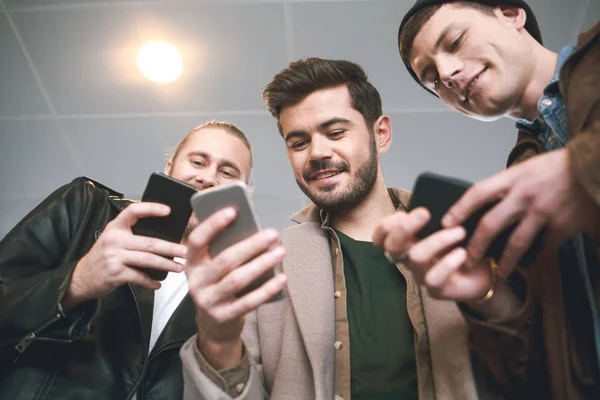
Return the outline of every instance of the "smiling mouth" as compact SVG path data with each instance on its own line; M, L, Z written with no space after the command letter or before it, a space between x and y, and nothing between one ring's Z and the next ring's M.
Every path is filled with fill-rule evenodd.
M310 178L313 180L320 180L332 177L341 173L343 171L323 171L315 174Z
M466 89L465 92L463 99L464 102L468 102L469 101L471 92L473 88L477 82L482 73L486 70L485 69L475 76Z

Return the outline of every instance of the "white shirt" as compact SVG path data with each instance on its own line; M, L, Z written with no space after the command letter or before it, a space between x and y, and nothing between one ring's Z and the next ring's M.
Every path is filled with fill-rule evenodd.
M173 272L169 272L166 277L161 283L161 287L154 292L154 302L153 315L149 345L149 354L151 352L159 337L170 318L188 292L188 285L186 276L184 272L177 273ZM179 258L175 258L174 261L184 264L186 260ZM131 400L136 400L138 394L135 394Z
M155 291L154 298L154 304L153 315L149 345L149 352L151 352L156 342L171 316L188 292L188 285L186 276L184 272L177 273L173 272L169 272L161 284L161 288ZM173 260L184 265L186 260L179 258Z

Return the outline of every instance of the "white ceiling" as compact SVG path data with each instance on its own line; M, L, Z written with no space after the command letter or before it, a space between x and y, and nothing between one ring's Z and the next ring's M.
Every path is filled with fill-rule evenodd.
M261 1L245 0L148 1L88 0L0 0L0 238L53 189L83 174L136 198L140 197L150 171L163 169L166 151L195 126L210 119L226 119L240 126L249 136L255 152L255 200L262 224L282 228L289 225L288 215L307 203L294 181L275 122L264 109L260 93L266 83L290 61L309 56L346 59L361 63L382 95L385 111L392 119L395 134L392 149L382 158L388 185L410 188L418 172L432 170L473 180L482 178L502 168L505 158L516 138L512 121L481 123L455 114L415 84L404 69L397 54L396 39L398 24L414 0ZM600 2L596 0L530 0L530 4L538 17L546 45L553 50L575 41L578 33L600 19ZM139 46L149 40L166 40L177 46L183 56L184 73L176 83L165 85L152 84L138 73L134 57Z

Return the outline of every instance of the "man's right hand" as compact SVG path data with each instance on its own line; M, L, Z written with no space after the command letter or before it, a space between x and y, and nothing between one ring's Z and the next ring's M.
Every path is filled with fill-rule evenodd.
M277 294L286 286L287 278L282 274L277 274L258 288L238 299L237 293L268 271L276 267L284 258L284 248L278 244L279 236L275 230L264 230L234 245L212 258L209 252L209 245L212 239L236 218L235 209L227 208L217 212L195 228L188 238L188 254L185 267L188 280L189 292L196 306L196 319L198 327L197 343L200 351L208 363L217 370L235 367L242 357L242 341L241 337L245 314L263 304Z
M147 268L166 271L179 272L183 271L183 266L169 258L180 257L185 259L187 250L183 245L149 237L134 235L131 229L140 218L149 217L164 217L170 213L169 207L158 203L135 203L130 205L106 226L99 238L87 254L76 265L67 293L63 301L63 307L68 310L88 300L103 297L122 285L129 283L156 290L161 286L160 282L153 280L139 268Z

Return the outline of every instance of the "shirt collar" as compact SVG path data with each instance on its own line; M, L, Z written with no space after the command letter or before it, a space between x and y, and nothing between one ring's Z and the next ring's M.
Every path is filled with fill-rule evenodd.
M560 73L565 62L575 50L575 46L564 46L559 53L555 70L555 71L551 79L544 89L543 94L547 96L550 96L556 93L559 89L558 85L560 77ZM516 126L517 128L524 131L532 136L536 136L542 127L542 123L539 117L533 120L530 120L523 118L516 120ZM538 109L540 109L540 105L538 103Z

